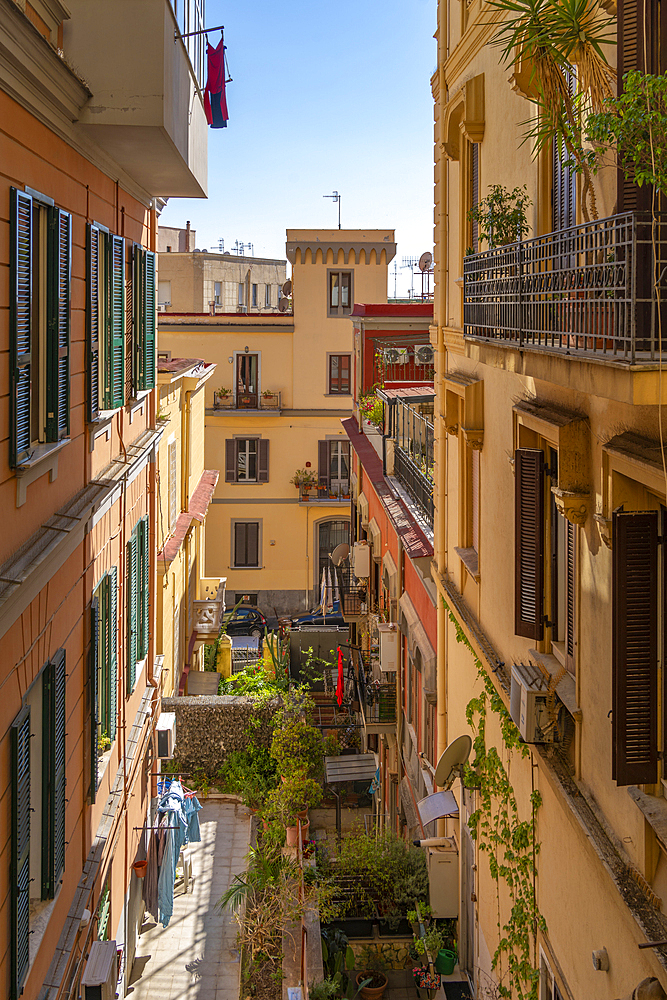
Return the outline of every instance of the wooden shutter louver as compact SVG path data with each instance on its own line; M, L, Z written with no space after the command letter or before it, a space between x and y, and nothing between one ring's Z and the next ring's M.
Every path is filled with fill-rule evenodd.
M59 441L69 433L69 362L71 302L71 215L57 208L50 208L49 213L48 240L49 244L48 261L47 328L47 420L46 429L48 441Z
M32 197L11 187L10 192L10 293L9 297L10 321L10 368L11 388L10 417L10 463L14 468L29 456L31 439L30 418L31 377L32 289Z
M225 443L225 482L236 482L237 455L237 448L235 439L227 439Z
M98 677L99 655L99 599L94 597L91 603L90 626L91 633L89 659L89 684L91 737L90 742L90 798L91 804L95 802L96 798L98 770Z
M137 336L136 309L135 305L137 278L136 273L136 250L135 246L130 246L129 251L126 247L125 286L125 399L134 398L139 387L138 382L138 372L136 360L136 340Z
M106 399L105 404L110 410L124 405L124 380L125 376L124 353L124 327L125 323L124 302L125 268L125 256L124 239L113 235L107 239L108 258L107 299L107 327L106 344L107 348L106 369Z
M577 533L576 526L569 521L565 521L566 528L565 605L565 666L571 673L575 673L576 651L576 633L575 629L576 597L576 553Z
M479 143L472 143L470 147L470 163L471 177L470 181L471 187L470 189L471 209L477 208L479 201ZM474 220L471 224L471 246L474 254L479 251L478 222Z
M658 511L628 513L614 511L612 517L612 683L612 741L613 776L618 785L653 783L657 780L657 680L658 577L657 573Z
M117 568L113 566L109 573L109 600L108 604L109 614L108 630L109 646L108 672L109 694L109 726L108 735L111 741L115 739L117 723Z
M259 566L259 525L255 522L249 522L246 526L247 554L247 558L246 565L251 566Z
M11 849L10 868L11 930L11 1000L19 1000L29 965L30 868L30 802L31 784L30 761L30 708L25 706L11 725Z
M42 899L49 899L54 897L64 869L65 859L65 796L66 774L65 730L66 718L65 669L65 649L59 649L52 661L47 664L43 677L42 790Z
M517 449L515 453L515 634L535 639L542 639L543 633L544 563L544 451L535 449Z
M86 312L87 328L87 377L88 399L88 417L90 421L96 420L99 414L100 405L99 390L99 332L100 316L99 312L100 294L100 232L98 228L88 223L87 230L87 308Z
M151 251L145 251L144 256L144 319L143 342L142 371L142 389L152 389L155 385L155 377L156 363L155 359L156 347L156 254Z
M269 482L269 439L259 439L258 444L258 474L257 478L258 482Z
M136 387L141 388L142 378L142 363L144 331L144 315L143 248L138 243L133 246L133 322L134 326L133 337L133 369Z
M138 603L137 572L138 538L136 528L126 546L127 554L127 610L127 691L130 695L134 689L136 678L137 648L138 642Z
M140 645L139 652L140 659L145 658L148 654L150 626L150 585L149 528L149 519L147 514L140 523L140 562L141 572L140 576L141 596L141 626L139 634Z
M328 491L329 483L329 473L330 469L329 456L329 442L325 440L318 442L318 471L319 487Z

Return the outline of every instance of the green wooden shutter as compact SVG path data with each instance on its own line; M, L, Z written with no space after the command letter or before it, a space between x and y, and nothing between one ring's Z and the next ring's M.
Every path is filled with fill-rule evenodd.
M108 604L109 612L108 630L109 634L108 661L108 676L109 692L107 728L108 735L112 743L115 739L117 724L117 568L113 566L109 573L109 600Z
M136 678L136 672L138 637L138 610L137 605L138 601L137 586L138 534L136 528L126 546L127 556L127 607L126 611L127 619L127 691L129 695L134 689Z
M66 762L65 747L65 649L59 649L52 661L46 665L43 675L42 704L42 851L41 896L43 900L53 898L64 869L65 841L65 766Z
M137 390L143 387L143 363L144 325L145 316L144 303L144 251L140 244L135 244L133 248L133 340L133 383Z
M543 635L544 567L544 451L537 449L516 449L515 454L515 634L539 640Z
M98 765L98 670L99 648L99 597L93 597L91 604L90 626L91 636L89 659L89 686L90 708L90 797L91 805L96 800Z
M618 785L653 783L657 781L658 748L657 743L658 572L657 561L658 531L658 511L628 513L613 511L612 519L612 774Z
M86 313L87 335L87 388L88 420L93 421L98 417L100 406L99 377L99 344L101 269L103 273L103 258L100 254L100 229L88 223L87 230L87 298Z
M11 1000L18 1000L26 977L29 963L30 862L30 708L25 706L11 725L11 848L10 871L11 917Z
M70 363L69 359L71 307L71 215L57 208L50 208L48 219L47 312L47 409L46 435L48 441L58 441L69 434Z
M142 571L140 576L141 586L141 600L142 606L140 640L140 658L144 659L148 655L150 623L150 567L149 544L149 519L147 514L140 523L141 529L141 563Z
M10 322L10 390L11 394L10 413L10 464L15 467L29 456L31 436L30 430L32 299L32 198L28 195L11 187L10 192L10 292L9 296Z
M105 406L111 410L124 405L124 332L125 320L124 305L125 259L124 239L113 235L107 239L106 325Z
M145 278L144 291L143 362L142 368L143 378L141 388L150 389L155 387L156 353L156 256L154 252L144 251L144 274Z

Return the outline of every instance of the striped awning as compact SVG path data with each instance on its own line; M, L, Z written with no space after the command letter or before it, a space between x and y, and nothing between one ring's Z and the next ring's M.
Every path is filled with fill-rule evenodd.
M337 783L349 780L353 781L358 780L372 779L376 772L378 765L375 754L371 753L325 757L325 770L327 783Z

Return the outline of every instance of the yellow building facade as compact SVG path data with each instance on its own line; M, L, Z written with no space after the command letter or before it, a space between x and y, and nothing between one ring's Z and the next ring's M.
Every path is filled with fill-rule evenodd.
M183 356L205 356L217 365L216 377L206 387L205 467L222 470L207 523L206 572L210 577L226 577L228 606L243 598L270 615L299 612L318 600L322 568L331 549L349 537L350 482L349 445L340 422L352 412L352 337L349 317L355 301L387 301L387 267L395 252L393 231L289 231L287 235L287 256L293 266L293 312L275 316L160 316L159 333L160 350Z
M465 787L454 783L460 818L443 822L443 832L455 835L460 855L459 959L478 996L494 996L499 983L513 996L535 996L542 1000L627 997L643 979L653 977L667 990L667 950L639 945L667 940L667 806L664 763L665 624L660 595L664 560L660 535L666 495L659 415L665 396L655 297L641 275L651 271L650 227L631 211L639 204L609 169L595 180L599 219L586 223L576 208L579 182L550 147L535 160L521 138L532 109L519 68L500 64L494 37L499 16L481 5L442 2L438 6L438 68L432 79L435 108L435 303L431 341L436 353L434 576L438 589L438 752L464 733L477 738ZM466 213L487 195L491 184L527 185L529 234L522 242L489 250Z
M204 465L205 386L215 374L215 365L192 358L168 358L161 356L158 361L159 410L158 420L163 429L158 455L157 478L158 512L157 537L157 571L158 575L156 648L163 658L163 694L171 696L184 686L190 669L203 669L203 641L217 636L224 601L225 579L206 579L204 572L206 519L219 474L218 470L207 470Z

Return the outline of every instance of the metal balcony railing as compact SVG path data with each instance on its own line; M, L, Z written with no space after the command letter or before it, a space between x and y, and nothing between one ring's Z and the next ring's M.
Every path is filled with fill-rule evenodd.
M434 517L433 483L401 448L397 446L394 453L394 473L422 510L429 524L433 527Z
M510 344L523 349L539 348L571 355L586 355L627 362L654 361L667 349L667 218L661 216L653 234L650 216L639 213L625 213L469 256L464 259L464 333L466 337ZM661 314L654 282L656 271ZM662 342L659 331L659 317L662 321Z
M396 700L396 684L383 682L373 678L367 661L358 653L358 674L357 687L363 708L363 716L366 724L393 724L397 721Z
M344 617L360 617L367 613L367 606L368 589L366 585L357 579L351 569L338 567L337 570L341 612Z
M321 503L350 501L350 487L349 482L343 481L334 484L328 483L324 480L317 485L305 486L299 486L299 502L317 502Z

